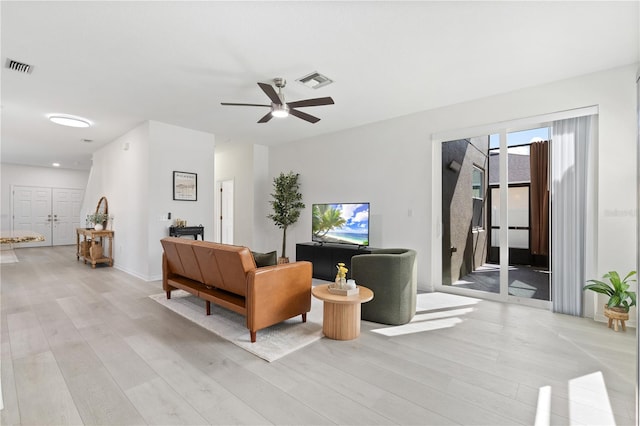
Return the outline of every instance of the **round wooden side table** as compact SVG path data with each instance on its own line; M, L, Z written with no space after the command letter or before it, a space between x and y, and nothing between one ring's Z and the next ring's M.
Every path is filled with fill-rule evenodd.
M312 295L323 302L323 333L328 338L336 340L349 340L357 338L360 333L361 311L361 304L372 300L374 296L372 291L365 287L358 285L359 293L354 295L344 296L330 293L328 289L329 283L312 287Z

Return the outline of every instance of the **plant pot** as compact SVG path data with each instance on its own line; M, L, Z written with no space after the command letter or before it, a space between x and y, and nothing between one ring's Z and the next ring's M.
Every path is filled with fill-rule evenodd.
M628 311L621 307L608 307L606 304L604 310L604 314L608 319L608 326L610 329L613 323L614 331L618 332L618 324L621 324L622 330L626 330L625 321L629 320L629 315Z
M284 264L289 263L289 258L287 257L278 257L277 262L279 264Z
M94 229L97 231L102 231L104 228L103 224L99 223L97 224L95 224Z

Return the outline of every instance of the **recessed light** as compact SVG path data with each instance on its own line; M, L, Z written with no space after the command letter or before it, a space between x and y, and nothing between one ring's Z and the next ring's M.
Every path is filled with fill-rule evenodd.
M82 128L90 127L92 123L87 119L80 117L63 114L52 114L48 116L49 120L57 124L67 126L73 127Z
M60 167L60 163L55 162L57 163L52 163L52 166L55 167Z

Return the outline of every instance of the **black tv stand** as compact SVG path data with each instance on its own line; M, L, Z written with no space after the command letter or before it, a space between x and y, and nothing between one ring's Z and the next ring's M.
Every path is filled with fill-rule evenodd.
M313 277L324 280L334 281L337 270L336 265L340 262L344 262L348 269L347 278L351 278L351 257L355 255L372 253L373 249L366 246L361 246L341 244L335 244L315 242L305 243L296 244L296 261L305 260L313 263Z

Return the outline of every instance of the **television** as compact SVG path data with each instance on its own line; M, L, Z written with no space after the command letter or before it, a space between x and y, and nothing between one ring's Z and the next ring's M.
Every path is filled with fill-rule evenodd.
M369 225L370 207L369 203L337 203L333 204L312 204L312 242L327 243L349 244L361 246L369 246Z

